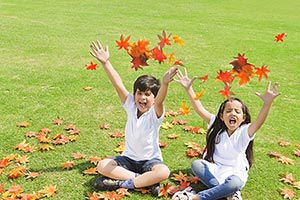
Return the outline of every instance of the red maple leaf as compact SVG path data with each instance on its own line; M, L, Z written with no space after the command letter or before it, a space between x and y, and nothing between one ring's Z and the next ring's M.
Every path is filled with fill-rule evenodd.
M130 45L129 41L131 36L130 35L128 36L124 39L124 37L122 34L120 37L120 41L117 41L116 39L117 46L119 50L123 48L127 51L128 51L128 48Z
M238 57L235 57L237 58L229 63L233 65L233 69L238 72L239 72L239 71L241 68L243 66L249 63L247 63L248 58L247 60L244 56L246 54L242 54L238 53Z
M186 151L186 154L187 156L193 158L191 157L196 157L200 155L201 154L197 151L193 149L190 149Z
M138 57L132 57L132 59L131 63L133 64L131 68L134 68L135 70L139 70L138 69L143 67L144 66L148 66L147 62L148 58L149 57L145 56L142 55Z
M162 49L163 48L157 47L156 47L151 50L152 54L152 57L153 59L158 61L160 63L158 64L164 63L164 62L167 58Z
M275 36L275 42L283 42L283 38L288 36L285 34L287 33L282 33Z
M232 75L233 74L229 71L225 71L224 73L221 69L218 73L218 77L217 75L216 79L221 81L226 84L229 83L227 84L231 84L233 82L234 78Z
M160 41L158 44L162 49L165 45L171 45L169 38L169 37L171 37L166 35L166 31L164 30L163 29L162 36L160 35L158 35L158 37Z
M204 84L208 79L208 75L205 75L205 76L198 78L200 79L202 84Z
M265 73L270 72L267 68L268 67L264 65L263 64L261 68L259 68L255 67L256 72L255 73L257 76L258 74L258 81L260 82L263 76L264 77L266 78L264 79L268 79L267 74Z
M114 191L110 192L106 192L104 195L104 199L118 200L122 198L124 195L123 194L119 194Z
M86 66L86 70L96 70L97 66L97 64L94 64L91 60L89 65L88 63Z

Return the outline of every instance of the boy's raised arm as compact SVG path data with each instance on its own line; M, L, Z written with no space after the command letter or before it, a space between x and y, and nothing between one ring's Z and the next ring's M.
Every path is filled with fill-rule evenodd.
M178 70L178 67L171 67L164 75L162 81L161 86L155 99L154 109L155 107L156 114L158 118L163 114L164 110L164 101L167 95L167 93L169 85L170 82L173 81L173 78L176 74Z
M115 69L114 69L109 60L110 57L108 47L107 45L104 50L99 40L98 42L93 42L90 47L91 47L91 49L90 54L94 57L99 61L100 61L106 73L112 84L116 90L122 103L125 103L127 97L129 93L125 87L121 78Z
M263 105L255 121L249 126L248 133L251 138L255 133L262 125L265 121L269 112L270 109L273 101L276 97L280 95L281 94L276 93L279 88L279 84L277 83L276 82L272 88L270 87L271 83L269 82L265 93L261 95L260 93L254 93L264 101Z

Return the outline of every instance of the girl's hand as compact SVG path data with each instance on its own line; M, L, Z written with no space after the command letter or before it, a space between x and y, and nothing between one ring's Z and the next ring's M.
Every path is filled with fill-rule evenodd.
M279 84L276 82L271 89L270 85L271 87L271 82L268 82L267 88L264 94L261 94L257 92L255 94L263 100L265 104L271 104L276 97L280 95L280 93L276 93L279 88Z
M182 74L182 73L179 69L177 75L178 79L173 80L177 82L179 83L187 90L189 89L194 81L197 77L198 76L195 76L191 79L188 77L186 68L184 68L184 74Z
M90 54L98 60L103 64L104 64L108 61L110 56L109 53L108 46L104 47L106 48L104 50L99 40L98 39L96 44L96 42L92 42L92 45L90 45L91 49Z

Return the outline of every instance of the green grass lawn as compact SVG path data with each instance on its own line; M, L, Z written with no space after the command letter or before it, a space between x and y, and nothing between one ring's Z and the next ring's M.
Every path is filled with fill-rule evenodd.
M85 65L91 61L96 62L89 54L89 46L93 40L99 39L110 48L111 62L119 73L130 92L135 79L141 74L151 74L160 78L169 66L150 61L150 66L138 71L131 69L130 57L123 51L117 50L115 40L119 40L120 35L131 35L132 42L145 38L152 42L149 46L154 46L158 40L157 35L164 30L170 33L179 35L185 43L185 47L172 46L168 49L176 51L176 56L183 59L190 75L204 76L208 73L207 90L201 100L209 111L216 112L224 98L218 93L223 84L214 82L218 71L231 69L230 61L239 53L244 53L249 62L257 66L266 65L271 72L268 74L270 82L280 82L280 97L275 100L266 123L258 132L255 141L255 158L254 165L250 172L249 180L242 192L243 199L284 199L280 194L280 189L292 189L296 194L294 199L300 199L300 190L280 181L282 175L292 173L295 181L300 181L300 158L295 156L296 144L300 143L299 135L300 103L300 16L299 12L300 2L291 0L283 1L276 0L254 1L190 1L148 1L134 1L98 0L74 1L54 0L50 1L0 0L0 160L11 154L27 155L30 161L25 166L31 171L38 172L42 175L32 180L27 180L25 175L15 179L8 178L9 171L16 167L13 162L0 173L0 182L6 191L15 183L21 186L25 193L32 193L50 185L56 186L57 194L50 199L87 199L87 192L93 192L93 184L98 175L83 175L83 171L94 166L87 158L94 156L104 157L118 154L113 151L122 139L112 139L108 133L124 130L126 118L125 112L120 105L118 97L101 67L94 71L85 70ZM186 133L179 125L171 129L161 131L161 140L169 145L162 149L164 160L173 173L184 172L190 174L190 164L195 158L189 158L185 155L186 147L184 142L195 142L205 145L205 135ZM68 125L75 125L80 131L77 141L62 145L54 146L55 149L44 152L38 151L39 145L35 138L26 138L23 134L30 131L38 133L42 128L49 128L51 137L59 133L67 134L63 128ZM246 102L254 120L263 102L253 94L257 91L264 92L267 82L264 78L260 83L255 79L242 88L236 82L232 89L236 95ZM171 83L166 103L166 111L179 109L182 101L191 106L181 85ZM189 115L174 117L186 121L188 126L207 127L192 109ZM294 160L294 165L282 164L267 154L275 151ZM38 149L32 153L25 153L15 150L13 146L25 141ZM138 192L131 192L131 196L123 199L154 199L149 195L143 195ZM61 167L62 162L72 161L76 164L73 169L66 170ZM275 43L275 35L283 32L288 33L283 42ZM76 160L71 155L78 152L85 154L86 159ZM64 123L58 126L51 123L58 118L64 118ZM167 134L177 133L180 137L175 140L168 139ZM278 141L287 141L291 144L286 147L279 146ZM99 126L106 123L111 125L109 130L100 129ZM29 126L25 128L16 127L22 122L28 122ZM89 85L94 89L87 91L82 89ZM164 122L171 122L172 118L165 118ZM174 183L171 178L167 182Z

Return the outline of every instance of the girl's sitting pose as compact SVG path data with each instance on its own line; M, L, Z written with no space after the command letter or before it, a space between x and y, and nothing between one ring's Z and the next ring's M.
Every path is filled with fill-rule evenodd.
M203 106L199 100L194 100L195 95L192 84L196 77L188 78L186 68L183 74L178 70L178 80L174 80L181 84L185 89L196 113L207 122L209 126L206 142L207 149L202 160L195 160L192 164L191 168L193 173L201 182L207 186L207 189L196 194L190 186L186 190L175 193L172 198L174 200L214 200L228 197L231 199L242 199L239 191L245 186L248 176L248 171L251 166L253 157L252 147L256 131L261 127L268 115L272 102L279 94L276 93L279 87L278 82L270 89L270 81L264 94L255 93L263 100L263 105L255 121L251 123L251 117L247 107L239 98L229 98L222 103L216 116L207 111Z

